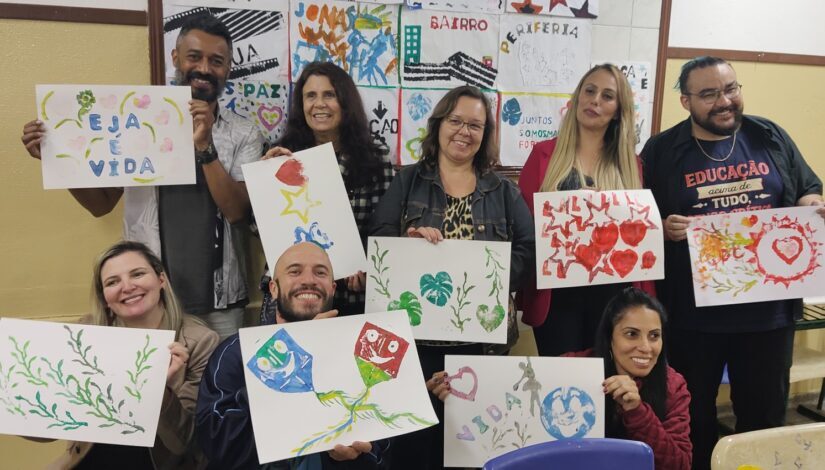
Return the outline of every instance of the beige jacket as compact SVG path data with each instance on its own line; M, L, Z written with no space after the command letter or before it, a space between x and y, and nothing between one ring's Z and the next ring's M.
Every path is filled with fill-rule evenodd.
M171 383L167 385L163 398L155 443L151 450L151 456L156 469L179 469L196 468L196 453L191 445L194 427L194 417L200 380L212 351L218 346L219 338L216 333L190 315L184 315L179 341L189 350L189 358L186 368L179 370ZM85 442L69 442L65 453L46 468L50 470L62 470L74 468L89 452L94 444Z

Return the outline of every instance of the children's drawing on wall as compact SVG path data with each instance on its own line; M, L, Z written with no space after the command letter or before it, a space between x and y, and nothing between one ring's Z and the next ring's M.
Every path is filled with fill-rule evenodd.
M499 122L500 136L500 151L501 165L508 166L523 166L527 159L532 149L537 143L557 137L562 118L566 113L569 105L570 95L563 94L511 93L501 92L500 97L501 101Z
M537 287L541 289L659 279L663 279L663 238L660 215L650 190L606 191L599 192L579 190L535 194L534 202L536 223Z
M192 118L188 111L188 102L191 98L189 87L80 85L36 85L37 116L46 126L46 135L41 145L43 179L44 189L189 184L195 183L195 166L192 127Z
M403 34L401 42L403 57L402 82L406 87L439 87L450 88L464 84L474 85L481 88L490 89L494 87L498 70L498 47L499 15L476 13L444 12L428 10L405 11L402 21Z
M240 329L241 349L246 362L245 375L250 404L251 416L260 462L264 463L329 450L337 444L349 445L354 441L371 441L411 432L434 425L437 421L429 400L410 327L403 312L387 312L373 315L344 317L315 322L305 322ZM283 423L290 423L290 433L282 434Z
M652 95L654 75L651 71L651 67L649 63L645 62L611 62L621 70L626 77L633 93L634 107L635 114L634 118L636 130L636 152L640 153L644 145L649 138L651 131ZM594 61L593 65L601 64L609 61Z
M383 147L388 148L390 161L394 164L398 164L398 150L400 134L399 98L400 89L394 88L362 87L358 87L364 106L373 140Z
M330 258L336 278L342 278L365 269L367 263L363 248L332 144L325 144L292 155L264 160L243 165L243 171L247 188L260 233L265 255L271 270L282 252L291 245L307 241L314 242L325 248Z
M696 306L719 305L798 298L821 295L825 280L825 256L822 243L825 223L812 206L738 212L692 218L688 230L688 241L692 266Z
M598 17L600 0L528 0L520 1L506 0L506 12L540 15L547 15L563 17L571 17L591 19Z
M290 2L284 0L244 2L236 2L228 0L173 0L164 4L164 52L167 80L172 84L175 76L175 68L171 58L171 52L175 46L181 27L189 18L200 15L211 15L221 20L228 28L232 37L232 66L230 71L229 80L236 81L267 81L275 84L288 75L289 60L288 19L287 14Z
M510 246L509 242L493 242L446 240L434 246L422 239L370 237L368 241L369 266L367 272L366 311L405 310L416 339L474 341L490 343L506 343L508 321Z
M292 61L291 70L292 80L296 80L305 66L314 61L332 62L348 72L357 85L394 86L398 84L398 58L397 45L399 7L390 5L364 4L339 1L294 1L291 6L290 48Z
M601 359L576 358L475 356L457 356L447 355L445 361L446 379L451 387L451 394L445 401L445 426L444 465L452 467L480 467L491 458L519 448L548 441L588 437L604 437L604 402L601 384L603 379L603 364Z
M499 14L503 13L504 9L505 0L463 0L459 1L453 0L405 0L409 9L423 9L427 10L465 12L472 13L482 13Z
M262 134L269 143L274 143L281 137L286 127L288 107L288 96L290 88L288 80L286 76L276 83L264 81L227 81L224 91L219 100L220 106L236 115L254 122Z
M36 437L148 447L154 443L169 362L168 346L174 339L174 331L121 328L56 323L2 318L0 322L0 418L0 433Z
M591 21L587 20L515 15L502 15L501 20L499 66L508 72L499 74L497 83L499 90L516 91L532 91L573 93L580 78L589 70L591 45Z

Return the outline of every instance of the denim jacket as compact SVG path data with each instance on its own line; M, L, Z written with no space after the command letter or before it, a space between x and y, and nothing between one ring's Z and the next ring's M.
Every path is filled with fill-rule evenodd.
M510 291L516 291L528 273L535 269L535 239L533 219L515 184L491 171L476 175L477 181L471 204L475 240L511 241ZM423 163L418 163L401 169L380 201L370 221L370 236L403 236L409 227L433 227L441 230L447 205L446 196L437 168Z

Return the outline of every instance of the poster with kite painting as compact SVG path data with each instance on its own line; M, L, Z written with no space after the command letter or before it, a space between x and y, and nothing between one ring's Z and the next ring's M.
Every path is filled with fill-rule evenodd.
M239 334L253 430L260 464L330 450L338 443L349 447L355 440L368 442L416 431L433 425L438 422L429 399L410 326L403 312L385 312L368 316L360 315L240 329ZM284 433L286 422L289 431Z
M526 0L522 1L504 0L506 3L506 12L511 13L519 13L537 15L546 15L562 17L572 17L588 19L593 19L599 16L599 0Z
M555 440L605 437L604 415L605 403L602 387L604 367L602 358L568 358L546 357L457 356L449 355L445 357L445 369L451 390L445 401L444 465L448 467L480 467L491 458L527 446Z
M537 288L542 289L662 279L664 275L663 234L658 208L650 190L602 191L577 190L538 193L534 196L537 266Z
M814 207L794 207L790 208L738 212L690 218L687 236L691 259L696 306L724 305L772 300L791 299L820 295L825 284L825 255L822 248L825 243L825 223Z
M265 254L270 270L274 269L275 263L286 248L300 242L313 242L325 249L329 255L336 278L342 278L366 269L366 259L362 243L332 145L329 143L289 155L246 164L242 166L246 185L259 230Z

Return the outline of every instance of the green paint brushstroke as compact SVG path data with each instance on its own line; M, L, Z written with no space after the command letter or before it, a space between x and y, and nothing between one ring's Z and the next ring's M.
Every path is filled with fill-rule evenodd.
M129 98L135 94L135 93L136 92L132 91L128 93L127 93L121 103L119 109L120 114L121 116L124 112L124 108L126 103L128 99Z
M183 124L183 114L181 110L175 101L167 97L164 97L163 100L170 104L177 111L179 122L179 124Z
M46 94L41 103L41 116L44 121L50 120L49 119L46 112L46 104L48 100L52 97L55 92L54 89Z

